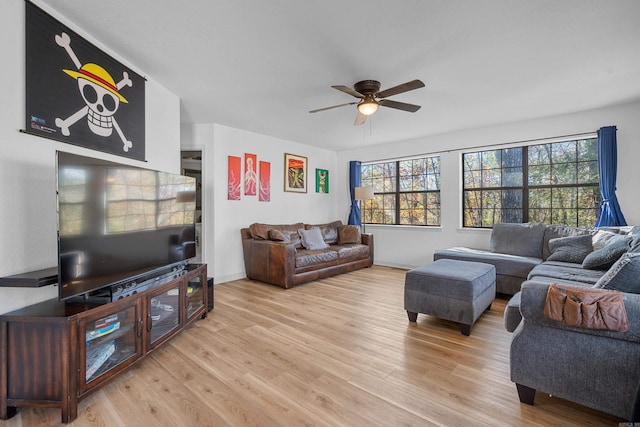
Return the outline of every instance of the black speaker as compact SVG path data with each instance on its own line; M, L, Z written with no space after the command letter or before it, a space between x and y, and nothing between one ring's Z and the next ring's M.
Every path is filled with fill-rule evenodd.
M211 311L214 307L214 281L213 277L211 277L207 279L208 302L208 311Z

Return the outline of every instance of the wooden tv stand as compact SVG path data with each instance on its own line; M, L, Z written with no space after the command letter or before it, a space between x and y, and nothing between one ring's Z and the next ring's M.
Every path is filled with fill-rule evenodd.
M62 412L62 422L67 423L76 419L78 402L104 385L196 320L207 316L207 264L190 264L183 275L144 291L113 302L105 303L67 303L52 299L0 316L0 419L7 419L16 413L18 406L48 407L59 407Z

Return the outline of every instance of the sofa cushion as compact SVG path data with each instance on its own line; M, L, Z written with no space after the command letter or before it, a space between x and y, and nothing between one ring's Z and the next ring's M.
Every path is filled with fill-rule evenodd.
M324 240L320 229L316 227L307 230L303 229L299 229L298 232L301 238L301 243L303 247L309 250L319 250L328 248L329 246Z
M302 247L301 243L301 239L299 234L296 230L296 232L281 231L276 229L270 229L268 235L270 240L275 241L281 241L287 243L295 243L297 247Z
M319 228L321 232L323 238L325 242L329 244L333 244L337 243L338 239L338 228L343 222L339 220L328 223L315 225L311 224L305 224L304 228L306 229Z
M498 223L493 226L490 243L490 248L492 252L514 255L529 257L542 258L542 244L546 227L543 223L528 223L524 224L516 223Z
M586 256L593 251L592 242L592 237L589 235L580 235L576 236L564 237L552 239L549 242L549 248L551 252L547 260L552 261L558 261L574 263L582 263Z
M337 227L338 235L338 244L343 245L341 244L356 243L361 243L361 237L360 228L355 225L341 225Z
M258 223L254 223L249 227L252 238L260 240L270 240L269 233L270 229L275 229L283 232L296 233L299 229L304 227L304 223L286 224L282 225L278 225Z
M338 253L334 250L328 248L321 250L311 250L301 249L296 252L295 261L295 268L302 268L311 266L315 266L327 263L332 263L337 264L338 258Z
M338 257L340 262L351 261L360 259L364 259L368 258L369 254L369 248L367 245L359 244L342 244L338 246L330 246L330 248L338 253Z
M578 263L571 263L548 260L533 268L529 274L528 279L533 281L539 277L548 277L563 282L567 281L580 282L591 285L595 284L600 279L604 273L602 270L590 270L582 268L582 265Z
M631 241L631 236L620 236L620 239L612 239L609 244L600 249L595 250L586 256L582 263L582 267L588 269L599 269L604 270L608 269L625 253L629 250L629 245Z
M625 253L598 281L594 287L621 291L631 293L640 294L640 253Z
M548 225L546 228L543 241L542 257L545 261L549 256L551 252L549 248L549 241L556 238L563 237L575 236L580 235L591 234L591 230L584 228L580 228L571 226L559 225Z
M542 262L540 258L516 256L514 255L490 252L485 250L462 247L455 247L443 250L439 250L434 253L434 261L441 259L451 259L465 261L472 261L492 264L495 266L497 275L502 275L518 277L526 279L531 269Z
M587 283L579 281L563 279L560 281L558 278L541 276L535 276L526 281L530 283L547 284L547 285L555 283L559 283L573 285L586 287L590 287L594 286L594 283Z

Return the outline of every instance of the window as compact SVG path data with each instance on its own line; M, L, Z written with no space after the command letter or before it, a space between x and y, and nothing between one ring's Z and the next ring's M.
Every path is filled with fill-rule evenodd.
M434 156L361 165L361 185L374 187L374 200L363 201L362 209L362 222L373 224L440 226L440 156Z
M600 196L596 138L585 139L484 151L463 154L463 226L468 227L492 227L495 222L537 222L587 227L593 226L597 219Z

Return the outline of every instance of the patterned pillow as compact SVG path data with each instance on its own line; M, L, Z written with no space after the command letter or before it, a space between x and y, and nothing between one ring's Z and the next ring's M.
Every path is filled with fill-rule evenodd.
M607 245L601 249L592 252L586 256L582 263L582 267L586 269L608 269L625 253L629 250L629 245L631 241L631 236L624 236L624 239L617 239Z
M640 253L626 253L600 278L593 287L616 290L623 292L640 294Z
M615 233L610 231L602 230L598 230L593 234L592 245L594 250L598 250L603 248L619 240L629 239L631 236L625 234Z
M566 237L551 239L549 242L549 248L551 253L547 260L552 261L557 261L573 263L582 263L586 256L593 251L592 244L592 236L587 234L588 235L582 235Z
M632 237L632 242L631 240L629 252L640 252L640 234L634 234Z
M302 246L306 249L311 250L319 250L328 248L329 246L324 240L320 229L316 227L308 230L303 229L299 229L298 232L300 234Z

